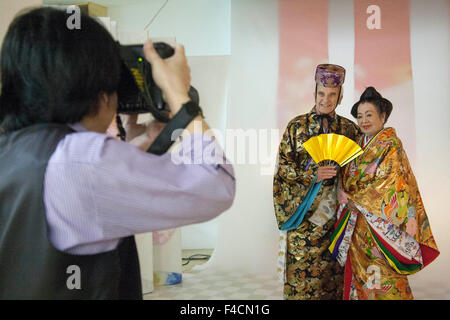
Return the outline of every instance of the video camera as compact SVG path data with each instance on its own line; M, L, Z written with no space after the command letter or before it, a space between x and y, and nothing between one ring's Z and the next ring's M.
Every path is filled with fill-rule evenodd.
M130 114L151 113L156 120L163 122L169 122L169 117L170 109L167 103L163 100L162 91L155 83L152 77L152 71L150 63L145 58L143 50L143 45L119 45L119 52L122 59L121 76L118 91L118 108L117 112L123 114ZM175 52L173 48L167 44L162 42L156 42L153 46L162 59L170 58ZM197 90L191 86L188 94L192 101L198 105L199 103L199 96Z

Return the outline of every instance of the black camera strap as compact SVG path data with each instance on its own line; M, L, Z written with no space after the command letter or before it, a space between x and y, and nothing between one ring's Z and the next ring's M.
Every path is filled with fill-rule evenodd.
M182 105L182 107L175 115L167 124L161 132L147 151L147 152L159 155L166 153L167 151L181 134L182 132L181 130L174 135L174 131L178 129L182 129L186 128L191 121L200 114L203 118L202 110L194 101L190 101Z

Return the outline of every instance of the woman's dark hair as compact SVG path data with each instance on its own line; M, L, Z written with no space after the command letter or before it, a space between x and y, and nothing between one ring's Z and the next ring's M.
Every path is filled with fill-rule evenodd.
M362 94L359 101L354 104L351 110L351 114L357 119L358 107L361 103L369 102L373 104L376 108L379 115L385 114L385 121L386 123L392 111L393 107L392 103L388 100L382 97L380 93L373 87L367 87Z
M38 123L77 123L86 115L98 112L97 100L100 92L111 94L117 90L120 76L120 59L117 45L107 30L97 21L83 14L80 18L80 29L70 29L67 24L68 18L72 15L64 11L46 7L31 10L16 17L10 25L3 42L0 59L1 86L0 107L0 132L11 132Z

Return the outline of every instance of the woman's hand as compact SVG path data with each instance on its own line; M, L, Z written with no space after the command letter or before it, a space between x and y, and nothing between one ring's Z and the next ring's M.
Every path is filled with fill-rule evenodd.
M338 188L338 200L339 204L346 204L348 201L348 197L346 193L341 189L343 188Z
M348 209L349 209L354 212L360 212L358 208L356 207L354 202L352 200L348 200L347 205Z

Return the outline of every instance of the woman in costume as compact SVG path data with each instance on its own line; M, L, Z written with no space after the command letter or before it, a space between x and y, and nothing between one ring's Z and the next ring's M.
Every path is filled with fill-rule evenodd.
M392 110L392 104L378 93L372 86L365 90L360 99L352 108L351 114L355 117L363 134L358 141L365 152L342 169L340 178L338 220L329 248L333 255L345 269L344 299L414 299L406 276L417 272L434 260L439 254L422 201L415 178L400 140L397 136L394 128L383 128Z

